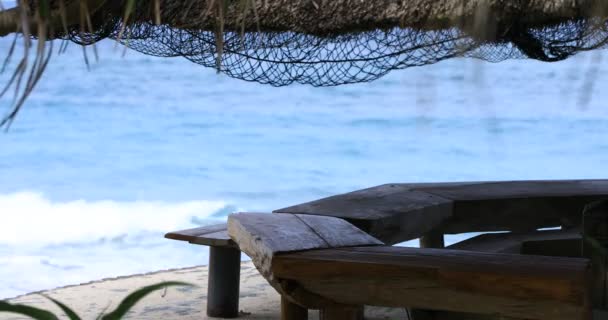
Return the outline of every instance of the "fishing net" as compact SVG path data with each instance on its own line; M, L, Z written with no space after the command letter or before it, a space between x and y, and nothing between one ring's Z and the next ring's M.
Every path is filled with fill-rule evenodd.
M180 57L238 79L277 86L283 86L296 83L318 86L331 86L372 81L394 70L427 65L457 57L468 57L494 62L510 59L525 58L551 62L565 59L580 52L606 47L608 40L608 1L604 0L280 0L18 0L16 8L0 10L0 35L23 34L24 55L0 96L7 92L15 92L14 105L6 116L0 119L0 127L12 121L28 95L35 87L52 55L54 39L61 39L87 46L104 39L113 39L134 50L150 55L162 57ZM41 39L38 46L31 46L29 37ZM28 64L28 52L35 52L35 59ZM14 43L4 61L9 61L14 49Z
M172 23L156 24L150 12L150 2L138 1L140 16L133 17L131 23L124 24L122 18L103 10L92 17L95 27L92 33L81 25L72 27L62 37L83 45L88 45L105 38L115 39L131 49L150 55L162 57L183 57L202 66L213 68L232 77L277 86L283 86L293 83L310 84L314 86L329 86L372 81L394 70L431 64L454 57L471 57L493 62L516 58L528 58L545 61L556 61L565 59L579 52L604 47L608 40L608 25L604 19L575 17L544 24L514 23L495 25L490 35L473 35L464 28L451 26L430 28L401 27L363 28L332 33L313 32L300 24L290 28L304 32L288 30L260 30L254 23L230 26L221 31L222 39L218 43L218 32L217 21L200 19L202 8L198 8L196 16L175 17L182 12L168 10L161 21L171 21ZM517 16L521 12L511 12L509 16ZM268 19L262 15L259 20Z
M491 21L480 26L481 32L472 32L467 23L479 17L462 14L461 21L429 25L432 18L408 14L413 9L399 1L387 0L368 2L357 0L326 1L318 0L264 1L278 4L276 8L252 10L257 0L184 0L180 1L160 0L137 0L125 24L123 1L108 1L87 20L81 17L80 23L70 25L57 36L84 45L89 45L105 38L115 39L129 48L150 55L164 57L183 57L202 66L210 67L235 78L278 86L296 83L326 86L372 81L394 70L431 64L454 57L471 57L493 62L516 58L528 58L546 61L563 60L579 52L604 47L608 39L607 21L597 16L590 18L589 9L580 8L566 14L547 16L536 12L531 0L512 1L519 6L501 4L498 12L487 11L482 17L491 17ZM153 12L155 2L162 11L157 17ZM66 6L85 0L64 0ZM404 11L400 21L395 20L399 14L390 11ZM443 14L453 14L455 8L447 8ZM442 1L430 1L427 7ZM426 0L408 1L424 4ZM398 2L405 7L395 9ZM30 5L35 6L37 1L31 0ZM218 23L218 15L225 20Z

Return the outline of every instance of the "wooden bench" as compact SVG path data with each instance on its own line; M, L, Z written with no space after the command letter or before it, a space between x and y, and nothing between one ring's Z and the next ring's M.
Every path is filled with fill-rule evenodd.
M608 180L566 180L561 181L524 181L388 184L297 205L274 211L282 214L280 219L299 225L286 238L300 239L304 243L312 224L324 231L321 242L318 238L315 243L325 243L326 248L343 247L351 240L349 232L359 236L361 230L375 241L381 241L389 245L420 237L421 248L444 248L444 234L454 234L471 232L512 231L509 235L482 235L453 248L494 253L538 253L552 247L559 253L564 253L564 244L574 252L581 240L560 233L546 239L548 233L536 234L538 228L560 227L572 231L582 226L582 209L590 202L608 198ZM243 249L243 244L249 245L255 244L254 240L236 239L234 234L226 232L226 225L185 230L169 233L165 237L192 243L211 246L208 315L238 316L238 267L236 272L241 250L252 256L250 252ZM338 222L342 229L327 229L312 216L322 219L328 217L348 222L348 226ZM264 266L268 269L262 272L279 291L286 289L280 284L272 281L271 266ZM285 312L299 314L303 312L285 300ZM281 235L283 223L274 225L274 236ZM318 249L314 247L300 248L296 246L286 251ZM279 247L290 242L285 240ZM357 236L354 240L366 239ZM231 285L216 285L224 282ZM521 234L532 233L530 237Z
M472 251L498 253L527 254L572 257L581 257L582 240L581 231L577 229L570 229L568 230L554 230L536 231L521 233L515 233L511 232L503 233L494 233L482 234L451 245L447 247L448 249Z
M229 236L227 232L227 223L202 227L166 233L165 238L182 241L186 241L192 244L209 246L208 281L207 310L207 315L211 317L231 318L238 317L239 313L239 295L241 252L238 246Z
M339 218L304 215L240 213L229 217L228 230L230 235L250 257L262 274L282 294L283 320L306 320L306 309L320 309L323 320L346 319L361 319L362 305L418 308L454 312L472 313L510 317L518 319L588 320L591 315L591 267L588 259L480 252L459 250L392 247L386 245Z

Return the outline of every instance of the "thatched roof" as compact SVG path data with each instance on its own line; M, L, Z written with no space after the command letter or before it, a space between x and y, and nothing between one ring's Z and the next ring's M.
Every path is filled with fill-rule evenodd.
M295 82L323 86L374 80L392 70L428 64L458 56L476 57L490 61L499 61L510 58L529 58L547 61L563 60L578 52L603 47L608 40L608 1L604 0L18 0L18 7L0 12L0 37L16 32L43 39L67 39L86 46L105 38L111 38L144 53L159 56L181 56L205 66L214 67L232 77L280 86ZM38 75L44 68L50 45L37 46L37 60L30 64ZM36 81L35 76L26 89L31 90Z

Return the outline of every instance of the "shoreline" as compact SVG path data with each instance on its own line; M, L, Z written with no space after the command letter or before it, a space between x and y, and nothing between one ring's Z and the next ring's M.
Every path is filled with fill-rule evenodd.
M86 283L63 286L54 289L38 291L6 299L11 302L24 304L46 309L57 314L62 319L67 319L57 307L40 294L45 294L64 303L75 311L84 319L94 319L104 310L111 310L129 293L143 286L165 281L181 281L194 284L196 287L174 287L154 292L144 298L129 313L126 319L164 319L185 320L218 319L206 317L207 277L207 265L163 270L146 273L95 280ZM280 296L259 273L251 261L241 261L241 270L239 309L241 313L238 319L255 319L276 320L280 319ZM366 311L366 319L408 319L405 310L401 309L368 307ZM24 320L28 318L9 313L0 313L0 320ZM308 319L318 319L318 312L311 310Z
M112 277L108 277L90 281L84 282L77 284L70 284L62 286L58 286L53 288L47 289L43 289L30 292L11 297L0 298L0 300L4 300L11 301L17 300L25 296L44 294L55 291L77 287L85 286L109 281L122 280L131 278L151 276L156 274L163 273L170 273L184 271L191 269L206 268L208 265L198 265L196 266L187 267L179 268L174 268L134 274Z

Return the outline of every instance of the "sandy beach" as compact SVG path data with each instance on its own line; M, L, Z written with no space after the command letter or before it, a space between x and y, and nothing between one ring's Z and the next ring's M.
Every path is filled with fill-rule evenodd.
M206 316L207 266L168 270L151 273L108 279L28 294L9 299L12 303L20 303L47 309L67 319L60 310L47 300L40 293L50 296L70 306L84 319L94 319L104 310L110 310L130 292L140 287L164 281L181 281L191 283L198 286L185 288L174 287L166 290L153 293L140 302L126 318L131 319L168 319L191 320L212 319ZM276 292L259 274L251 262L243 262L241 268L240 319L280 319L280 297ZM385 308L366 307L366 319L408 319L405 310ZM6 320L29 319L14 314L2 313L0 319ZM318 319L318 312L312 310L309 314L309 319Z

